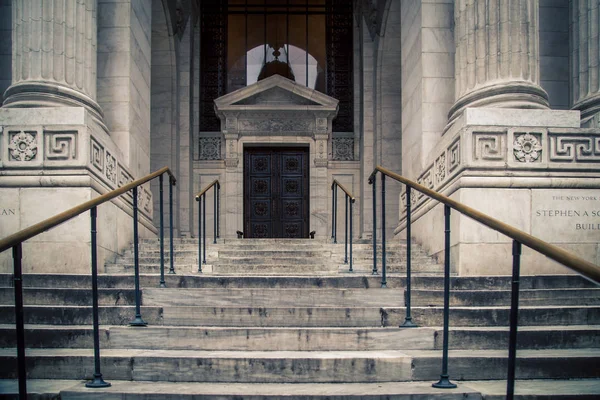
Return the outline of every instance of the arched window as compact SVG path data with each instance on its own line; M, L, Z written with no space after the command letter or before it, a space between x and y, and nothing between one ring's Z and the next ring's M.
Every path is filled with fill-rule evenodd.
M213 100L220 96L254 83L271 75L278 74L334 97L340 101L338 117L334 122L334 131L352 131L353 101L352 72L353 53L352 40L352 1L341 0L206 0L201 3L201 89L200 124L203 131L219 130L220 126L213 109Z

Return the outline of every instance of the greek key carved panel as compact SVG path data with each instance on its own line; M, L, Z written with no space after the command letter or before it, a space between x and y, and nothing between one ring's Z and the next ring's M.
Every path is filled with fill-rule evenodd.
M600 134L573 135L549 134L549 157L550 161L559 162L571 162L575 163L579 162L583 163L600 162Z
M76 130L71 132L44 132L45 147L44 152L44 158L47 160L73 160L77 158L77 134Z
M506 132L502 131L503 132L473 132L472 136L473 138L473 159L476 161L506 161Z

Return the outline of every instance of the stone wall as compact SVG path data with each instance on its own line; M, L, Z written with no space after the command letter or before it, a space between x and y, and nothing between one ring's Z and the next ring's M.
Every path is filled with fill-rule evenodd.
M121 150L130 169L135 176L142 176L150 172L150 132L151 38L151 2L146 0L132 0L114 1L98 0L98 101L104 112L105 120L113 139Z

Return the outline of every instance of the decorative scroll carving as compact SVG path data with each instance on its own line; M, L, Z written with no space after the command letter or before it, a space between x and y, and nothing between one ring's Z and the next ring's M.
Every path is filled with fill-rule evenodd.
M316 131L322 133L326 133L328 129L328 127L327 118L316 118Z
M600 162L600 134L572 135L549 134L549 157L550 161L559 162L579 162L583 163L596 162Z
M354 138L332 138L333 150L333 160L354 160Z
M44 149L44 158L48 160L72 160L77 158L77 132L73 131L74 132L45 132L44 135L45 144Z
M221 138L217 137L199 137L200 155L200 160L217 160L221 159Z
M542 150L542 146L539 139L537 135L529 133L515 135L515 140L513 144L513 150L514 156L517 161L522 162L529 163L538 161L540 157Z
M310 130L311 126L311 121L300 119L292 119L270 118L268 119L245 119L239 121L240 130L244 131L255 132L306 132Z
M104 148L95 140L91 137L90 146L91 146L90 161L93 167L95 167L99 172L104 172Z
M152 215L152 197L151 193L148 189L144 187L143 190L143 195L144 193L143 200L143 209L148 215Z
M118 164L118 186L123 186L133 181L133 179L131 175L126 171L122 165Z
M38 133L35 131L25 131L13 132L9 131L8 138L8 147L10 158L15 161L32 161L36 159L38 150L37 137Z
M447 154L443 153L436 159L435 164L435 174L436 180L438 183L443 181L446 177L446 155Z
M506 133L504 132L491 133L473 132L473 159L476 161L482 160L489 161L506 161L506 147L505 143L506 139Z
M106 151L106 177L112 182L116 184L117 178L117 163L115 157L114 157L109 153L111 152Z

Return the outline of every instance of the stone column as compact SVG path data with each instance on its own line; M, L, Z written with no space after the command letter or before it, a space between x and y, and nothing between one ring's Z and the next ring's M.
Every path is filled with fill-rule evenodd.
M600 78L600 54L599 50L600 44L599 28L600 24L600 0L578 0L570 2L571 14L570 32L571 50L571 81L573 109L581 110L581 122L583 127L600 127L600 88L599 84Z
M466 107L488 107L545 109L549 107L548 96L539 83L539 0L456 0L454 12L455 18L455 97L456 101L449 113L450 122L459 116Z
M102 126L102 112L96 101L96 45L97 41L96 0L12 0L13 14L13 67L12 84L5 93L4 107L39 107L70 106L85 107Z

